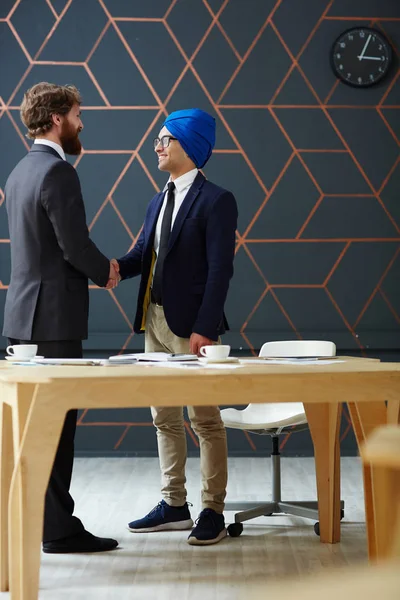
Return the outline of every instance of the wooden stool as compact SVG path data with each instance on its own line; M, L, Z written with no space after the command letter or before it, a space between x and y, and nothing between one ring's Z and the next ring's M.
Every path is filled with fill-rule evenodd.
M400 426L394 425L387 425L376 429L368 438L361 448L360 452L364 465L370 465L372 476L372 489L374 509L374 523L376 546L376 559L381 560L390 557L400 557Z
M384 600L398 600L400 593L400 563L396 561L381 565L376 565L368 567L351 567L332 570L290 580L286 579L280 583L279 581L263 586L259 585L252 587L250 583L246 592L239 600L266 600L270 598L279 598L279 600L338 600L375 600L380 597Z

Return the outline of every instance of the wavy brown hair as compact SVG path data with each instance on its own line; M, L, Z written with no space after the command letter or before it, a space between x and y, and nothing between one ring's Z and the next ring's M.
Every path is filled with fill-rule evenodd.
M26 91L20 109L21 120L28 129L26 136L29 138L34 139L50 131L53 125L52 114L65 115L69 112L74 104L81 104L81 97L79 91L75 86L69 85L62 86L45 82L40 82Z

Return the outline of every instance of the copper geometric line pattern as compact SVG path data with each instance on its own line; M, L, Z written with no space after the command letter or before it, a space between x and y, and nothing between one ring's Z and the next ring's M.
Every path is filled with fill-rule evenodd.
M352 150L346 138L332 119L329 109L361 109L365 106L334 104L330 102L339 85L338 79L323 99L319 96L300 64L300 60L324 21L361 21L380 28L386 35L385 22L400 22L399 18L385 18L330 16L329 12L335 0L329 0L297 54L293 54L273 18L283 1L277 0L245 52L241 55L220 20L230 0L223 0L218 10L213 10L208 0L201 1L210 17L210 21L196 47L189 57L167 20L178 1L172 0L165 14L161 18L118 17L111 14L104 0L96 0L106 16L106 22L85 60L81 62L49 61L40 60L40 56L70 8L73 0L68 0L59 14L50 0L45 0L55 21L37 52L31 55L13 24L13 16L22 0L16 0L8 15L0 21L6 23L29 64L8 99L0 98L0 118L6 116L27 150L29 146L17 123L19 106L15 105L15 98L35 65L82 66L103 101L105 106L83 105L84 111L153 110L154 116L143 135L135 147L128 150L84 150L74 163L76 167L84 156L89 154L126 155L127 160L89 224L89 229L93 227L107 206L112 208L130 239L128 250L133 247L140 233L131 230L114 200L115 192L134 161L138 162L155 192L160 190L140 153L160 117L168 114L167 106L187 73L192 75L233 141L235 148L215 150L217 154L236 154L241 156L264 194L263 200L242 232L237 232L236 253L242 248L264 283L264 289L240 328L241 336L251 351L256 352L246 333L246 327L267 294L271 295L294 333L301 337L275 291L280 288L319 288L324 290L341 319L362 351L363 347L356 334L356 328L375 296L379 293L399 324L400 319L381 287L386 276L399 254L400 248L395 253L354 323L349 323L327 286L354 242L400 241L400 228L384 203L381 196L400 163L400 155L377 190ZM342 194L347 197L374 197L399 235L389 238L303 238L303 233L325 198L341 195L325 193L304 159L308 153L328 153L345 154L349 157L369 189L369 194ZM263 243L306 244L344 242L343 249L321 284L307 285L270 284L252 254L252 245ZM296 158L318 192L318 198L293 239L260 239L251 237L252 228ZM266 109L290 148L290 154L272 184L268 188L226 119L222 110L231 109ZM242 70L267 27L271 28L290 60L290 66L283 76L270 101L265 104L226 104L223 99ZM136 67L154 100L152 104L123 106L112 104L89 66L90 60L111 27L114 31L130 59ZM156 22L162 24L183 60L184 65L163 101L121 31L120 23L129 22ZM277 109L320 110L344 147L338 150L298 148L278 117ZM237 60L237 66L216 101L212 96L193 63L215 27L222 36ZM316 102L309 105L277 104L276 100L294 70L298 72ZM400 141L382 110L399 106L383 104L400 78L399 69L374 107L382 122L400 149ZM130 320L114 292L108 291L127 325L131 326ZM127 428L115 446L119 447L131 424L117 423ZM132 331L127 337L121 351L127 347L133 335ZM4 201L4 194L0 188L0 209ZM93 423L84 423L85 411L79 422L86 425ZM0 281L0 289L7 289L7 285ZM9 243L8 239L0 239L0 243ZM250 446L256 448L249 437Z

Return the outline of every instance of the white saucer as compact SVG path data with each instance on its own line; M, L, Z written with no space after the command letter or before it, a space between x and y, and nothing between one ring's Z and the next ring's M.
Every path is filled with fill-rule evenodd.
M8 361L13 362L20 362L18 363L24 362L22 363L30 362L33 360L45 358L42 356L37 356L30 358L23 358L12 356L7 356L4 358Z
M239 359L236 357L216 358L201 357L197 359L202 363L205 364L226 363L232 363L239 362Z

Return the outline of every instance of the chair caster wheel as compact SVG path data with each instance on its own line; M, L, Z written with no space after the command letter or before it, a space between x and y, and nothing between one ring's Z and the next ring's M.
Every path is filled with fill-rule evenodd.
M320 536L320 527L319 522L316 522L314 525L314 531L316 535ZM344 517L344 509L341 509L340 517L341 521Z
M242 523L239 522L235 523L237 522L230 524L227 529L228 533L230 537L239 537L243 531L243 527Z

